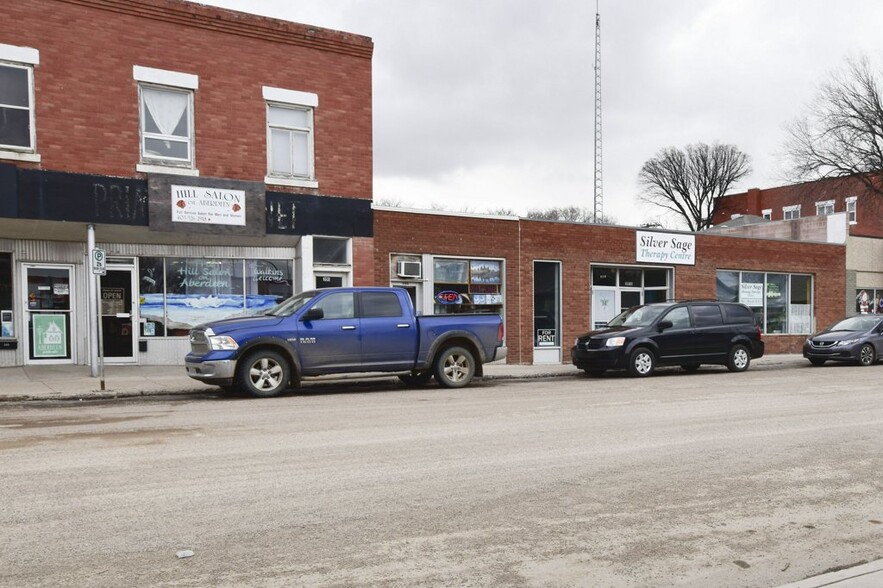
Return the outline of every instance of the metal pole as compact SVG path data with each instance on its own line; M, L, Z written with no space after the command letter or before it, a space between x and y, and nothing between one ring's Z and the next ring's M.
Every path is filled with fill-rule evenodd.
M89 325L89 335L88 339L89 351L89 361L91 377L98 377L98 345L96 331L96 325L100 325L100 314L97 313L98 306L97 305L98 295L96 283L96 275L91 272L91 258L92 252L95 248L95 232L94 225L89 224L87 228L87 250L86 255L87 261L86 266L87 276L91 276L91 279L87 280L88 304L87 320Z

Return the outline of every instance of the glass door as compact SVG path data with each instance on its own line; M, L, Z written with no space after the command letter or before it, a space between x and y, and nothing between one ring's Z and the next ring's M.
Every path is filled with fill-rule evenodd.
M135 361L135 346L136 338L133 326L135 325L133 311L133 288L134 268L129 266L116 266L108 265L106 275L100 277L100 306L103 343L103 357L107 363L130 363Z
M22 270L24 275L23 284L25 289L24 296L26 302L24 322L27 326L27 363L73 363L71 343L75 339L72 335L72 318L73 298L71 274L73 269L69 266L23 265Z

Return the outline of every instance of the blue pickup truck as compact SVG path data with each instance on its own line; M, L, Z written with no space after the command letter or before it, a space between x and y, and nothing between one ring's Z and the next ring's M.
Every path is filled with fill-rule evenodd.
M498 314L461 314L417 316L407 292L399 288L359 287L323 289L303 292L285 300L262 315L233 318L200 325L190 331L191 352L185 358L186 373L192 378L227 389L240 389L260 397L271 397L299 384L302 377L357 372L394 372L407 385L423 385L433 378L443 387L456 388L468 385L475 375L481 376L484 363L505 358L502 320Z

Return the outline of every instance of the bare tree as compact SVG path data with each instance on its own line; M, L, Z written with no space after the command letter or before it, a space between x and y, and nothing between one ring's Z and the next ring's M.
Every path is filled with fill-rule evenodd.
M724 195L734 184L751 172L749 156L732 145L697 143L681 149L670 147L662 150L644 164L639 173L639 182L646 190L640 197L644 201L668 210L683 218L691 231L699 231L711 226L711 220L717 207L717 198Z
M791 167L792 179L802 181L836 177L858 176L871 191L883 195L883 186L879 172L883 171L883 103L880 74L874 72L867 58L849 59L844 70L834 74L828 82L824 83L815 99L810 105L808 114L789 124L785 148Z
M530 219L572 222L590 224L594 224L594 214L592 210L575 206L567 206L563 207L554 207L547 209L528 210L526 217ZM602 216L599 220L597 224L616 224L616 220L611 217L606 216Z

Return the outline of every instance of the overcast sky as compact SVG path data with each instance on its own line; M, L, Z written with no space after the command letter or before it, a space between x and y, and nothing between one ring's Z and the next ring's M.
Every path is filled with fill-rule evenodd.
M441 208L479 212L504 208L523 215L529 210L561 206L593 208L595 0L199 0L208 4L369 36L374 41L374 198L416 208ZM867 55L879 72L883 56L883 3L879 0L618 0L601 0L603 135L603 213L624 225L658 220L675 229L677 220L662 217L662 210L640 202L637 175L642 164L665 146L683 147L697 142L733 144L750 155L754 171L736 190L786 184L781 153L786 123L804 112L820 85L851 56Z

